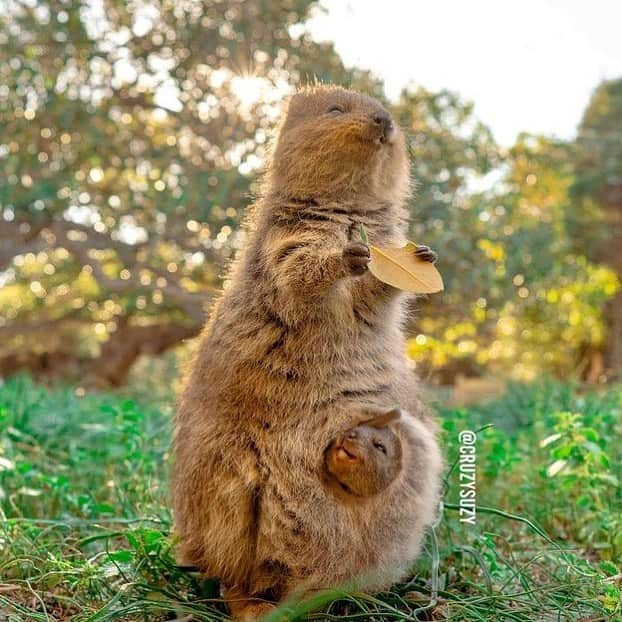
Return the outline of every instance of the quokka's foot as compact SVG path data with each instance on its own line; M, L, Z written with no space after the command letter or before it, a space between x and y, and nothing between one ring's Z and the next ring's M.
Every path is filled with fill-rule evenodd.
M254 602L248 601L245 606L237 608L235 612L230 603L230 607L233 619L239 622L255 622L260 621L272 611L275 609L275 605L267 602Z
M228 589L224 591L223 596L230 610L231 616L236 622L253 622L260 621L272 611L276 607L273 603L256 598L249 597L236 589Z

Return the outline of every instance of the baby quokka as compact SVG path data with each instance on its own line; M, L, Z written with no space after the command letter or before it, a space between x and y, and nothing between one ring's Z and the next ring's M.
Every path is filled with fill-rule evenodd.
M391 425L400 419L401 413L399 409L395 409L367 420L355 427L348 430L331 444L326 452L325 458L329 484L335 485L353 499L373 496L387 488L396 478L402 468L402 445L399 437Z

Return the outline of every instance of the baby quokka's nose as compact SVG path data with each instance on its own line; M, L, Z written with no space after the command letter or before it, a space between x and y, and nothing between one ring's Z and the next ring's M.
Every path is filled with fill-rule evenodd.
M379 127L382 133L382 137L386 140L390 140L392 136L394 131L394 127L393 122L391 117L388 112L380 111L382 112L377 112L372 115L372 119L374 124Z

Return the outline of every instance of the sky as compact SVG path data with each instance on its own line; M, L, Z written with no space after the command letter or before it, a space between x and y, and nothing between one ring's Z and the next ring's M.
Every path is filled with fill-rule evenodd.
M447 88L474 102L476 115L489 126L499 143L510 146L520 131L572 138L593 90L601 80L622 76L622 0L356 0L321 0L327 11L312 18L308 26L316 40L332 40L346 64L370 69L384 81L387 95L394 99L406 84L413 82L432 90Z

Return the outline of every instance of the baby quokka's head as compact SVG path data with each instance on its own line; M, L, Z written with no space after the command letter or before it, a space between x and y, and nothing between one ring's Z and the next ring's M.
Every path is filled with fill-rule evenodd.
M353 197L375 199L400 203L408 191L408 165L404 137L388 111L375 99L366 95L336 86L316 86L302 89L292 96L280 129L269 171L268 191L276 192L284 198L299 201L346 200Z
M334 440L328 448L325 455L325 465L330 478L339 485L342 490L351 495L362 497L372 496L387 488L396 478L402 467L402 448L400 439L391 426L400 419L401 414L398 408L370 419L347 431L340 437Z

